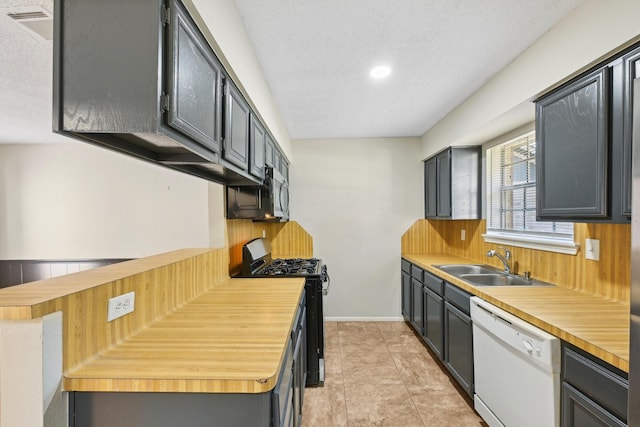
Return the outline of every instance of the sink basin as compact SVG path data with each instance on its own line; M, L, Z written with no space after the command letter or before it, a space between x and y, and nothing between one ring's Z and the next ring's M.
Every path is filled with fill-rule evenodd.
M435 267L450 274L455 276L459 276L467 274L497 274L497 270L495 268L485 265L475 265L453 264L448 265L436 265Z
M497 273L492 274L464 274L457 276L477 286L554 286L551 284L535 280L530 280L516 276Z

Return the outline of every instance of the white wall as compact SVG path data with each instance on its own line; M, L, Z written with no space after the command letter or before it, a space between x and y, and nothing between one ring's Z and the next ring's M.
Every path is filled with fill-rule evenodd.
M482 143L517 127L534 120L534 107L530 99L640 34L638 19L640 15L640 0L585 0L575 10L481 88L425 134L422 138L422 159L447 146Z
M73 141L67 144L0 145L0 259L40 259L140 257L187 247L223 246L225 222L221 212L223 201L221 186L184 174L84 143Z
M399 139L337 140L299 140L292 143L295 160L291 168L291 214L314 238L314 255L323 259L328 266L331 279L331 289L325 300L325 313L328 318L350 318L357 319L390 318L400 319L400 236L422 215L423 203L422 163L419 159L420 142L418 138Z

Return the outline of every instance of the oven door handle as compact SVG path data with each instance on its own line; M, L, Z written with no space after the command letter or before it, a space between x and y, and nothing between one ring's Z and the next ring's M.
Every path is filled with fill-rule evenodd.
M324 265L323 264L321 278L322 276L323 283L327 283L326 288L323 284L322 289L322 293L323 295L327 295L329 291L330 287L331 280L327 270L326 265Z

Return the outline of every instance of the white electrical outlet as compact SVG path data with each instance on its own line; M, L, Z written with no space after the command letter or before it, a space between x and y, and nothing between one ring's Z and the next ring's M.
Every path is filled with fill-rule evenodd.
M111 298L108 302L108 314L107 321L109 322L115 319L123 316L134 311L135 301L135 292L129 292L129 293L118 296Z
M585 258L587 259L594 260L598 261L599 259L600 249L599 240L595 239L585 239Z
M460 237L461 241L465 241L466 239L466 231L465 229L461 229L461 233Z

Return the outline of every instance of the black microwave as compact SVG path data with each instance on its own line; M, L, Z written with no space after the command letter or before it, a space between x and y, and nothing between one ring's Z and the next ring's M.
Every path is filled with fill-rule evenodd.
M227 218L232 219L251 219L257 221L285 221L289 219L289 189L287 180L278 170L271 167L265 167L265 179L262 186L226 186L226 196Z

